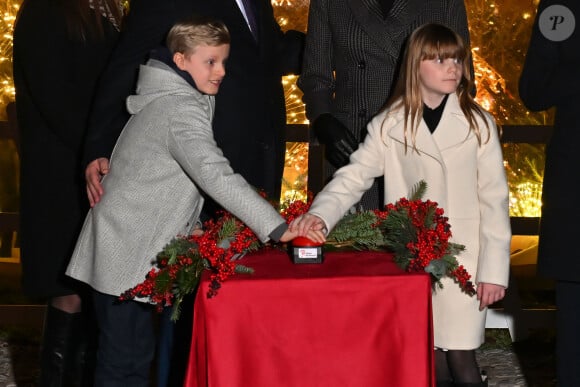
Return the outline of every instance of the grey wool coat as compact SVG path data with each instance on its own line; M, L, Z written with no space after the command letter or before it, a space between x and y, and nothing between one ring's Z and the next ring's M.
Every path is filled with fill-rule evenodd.
M99 292L115 296L143 281L151 268L156 255L175 236L189 233L198 220L203 203L202 190L248 225L262 241L268 241L268 235L285 221L278 212L266 201L239 175L234 172L213 139L212 124L215 97L201 94L164 63L151 59L146 65L141 66L136 94L127 98L127 107L132 116L120 135L112 155L110 172L103 180L104 194L102 200L88 213L66 274L86 283Z

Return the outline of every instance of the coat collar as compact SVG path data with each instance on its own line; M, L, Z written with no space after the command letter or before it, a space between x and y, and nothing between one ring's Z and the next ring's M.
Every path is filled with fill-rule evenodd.
M252 2L253 8L254 16L256 20L257 28L256 35L257 33L257 40L251 31L245 18L240 7L243 7L243 2L234 0L235 5L239 15L239 21L242 22L243 29L248 37L247 39L253 41L257 47L259 39L263 36L263 28L262 21L264 20L263 13L263 9L260 4L256 1Z
M396 59L400 57L401 45L405 39L408 32L407 27L415 16L419 13L422 1L418 0L395 0L391 11L387 17L383 19L383 16L380 5L377 0L346 0L354 18L360 26L375 43L391 56Z
M449 95L446 106L443 111L441 119L435 132L431 134L426 124L422 119L418 128L416 139L416 146L419 151L438 159L441 158L440 152L444 150L455 146L462 143L476 134L469 130L469 125L460 107L457 95L454 93ZM402 110L398 110L389 114L382 127L386 129L385 135L401 143L405 143L404 128L404 116ZM411 147L413 146L409 137L407 144Z

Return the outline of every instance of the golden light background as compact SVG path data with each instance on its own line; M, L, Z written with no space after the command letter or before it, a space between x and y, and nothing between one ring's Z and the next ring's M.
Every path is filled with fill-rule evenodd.
M549 125L552 121L552 113L529 113L518 98L517 84L527 47L538 0L466 0L471 35L477 90L477 101L492 114L500 124L517 125ZM541 186L543 171L543 146L532 144L504 144L505 163L508 174L511 193L511 216L539 216ZM12 32L17 11L21 2L0 0L0 9L3 15L0 24L0 120L6 120L5 106L14 99L14 89L12 79ZM288 143L283 186L282 201L290 199L305 199L307 189L308 143ZM309 0L272 0L276 16L283 29L294 29L306 31ZM302 95L296 84L296 75L283 78L287 109L287 122L293 124L307 124L301 99ZM5 176L16 173L17 164L14 145L6 141L0 141L0 172ZM0 184L0 211L14 211L6 203L15 201L11 198L16 190L7 186L1 179Z

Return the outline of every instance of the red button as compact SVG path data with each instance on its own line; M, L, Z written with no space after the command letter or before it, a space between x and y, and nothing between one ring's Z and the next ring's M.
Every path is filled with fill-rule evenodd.
M321 246L323 243L314 242L308 238L304 237L297 237L292 240L292 245L295 246L305 247L314 246Z

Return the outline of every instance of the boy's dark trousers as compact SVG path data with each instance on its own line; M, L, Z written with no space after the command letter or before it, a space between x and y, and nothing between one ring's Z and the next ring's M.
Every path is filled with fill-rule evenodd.
M153 307L149 304L133 301L118 302L118 297L101 293L94 291L93 295L95 311L99 329L99 338L95 376L95 387L146 387L150 385L150 372L155 352L156 340L153 321Z
M157 387L170 387L183 385L188 364L192 336L193 318L193 307L195 296L195 292L184 297L181 305L179 319L175 322L170 319L173 312L173 307L166 307L160 317L159 324L159 330L157 360Z

